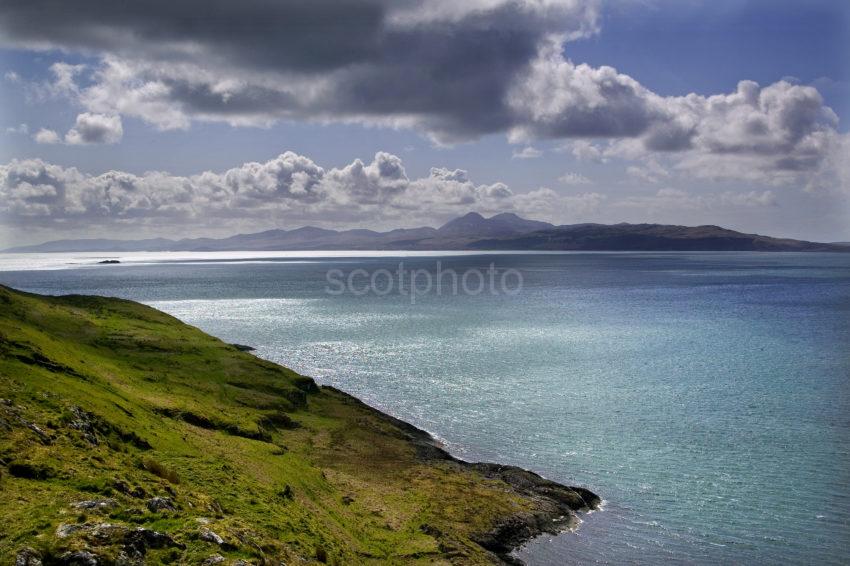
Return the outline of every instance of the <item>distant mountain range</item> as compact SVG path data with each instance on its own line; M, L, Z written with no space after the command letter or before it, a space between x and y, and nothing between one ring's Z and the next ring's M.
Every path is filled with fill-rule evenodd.
M694 227L654 224L581 224L557 226L549 223L525 219L511 213L502 213L489 218L471 212L438 228L426 227L379 232L365 229L339 231L307 226L291 230L279 229L218 239L204 238L174 240L161 238L137 240L87 239L53 241L37 245L15 247L3 251L9 253L68 252L204 251L389 250L567 250L614 251L850 251L850 245L776 238L754 234L747 234L711 225Z

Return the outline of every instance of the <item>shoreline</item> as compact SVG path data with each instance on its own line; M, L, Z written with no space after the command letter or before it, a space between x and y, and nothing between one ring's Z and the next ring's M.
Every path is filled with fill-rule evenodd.
M105 566L125 560L195 564L230 558L233 564L321 563L346 564L381 559L404 563L523 564L512 552L539 535L564 533L580 524L579 514L599 508L601 498L584 488L563 485L516 466L465 461L447 452L431 434L330 385L318 386L314 380L194 328L163 312L129 300L81 295L46 296L0 288L0 373L9 378L0 381L0 487L13 503L0 509L0 520L12 527L8 538L0 541L0 562L19 559L69 565L80 559Z
M581 524L579 513L590 513L600 509L603 499L588 489L576 486L569 486L547 479L532 471L515 466L485 462L469 462L452 455L428 432L368 404L357 397L331 385L319 385L321 390L329 392L357 405L401 430L407 435L407 441L415 447L418 458L424 461L441 460L478 473L489 479L501 480L519 492L534 499L537 504L536 512L516 514L493 526L491 530L480 534L474 541L507 564L520 565L525 564L512 553L539 536L547 534L557 535L572 531Z

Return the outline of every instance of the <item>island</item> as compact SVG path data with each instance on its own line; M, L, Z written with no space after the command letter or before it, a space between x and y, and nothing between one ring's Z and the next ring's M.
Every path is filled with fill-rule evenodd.
M192 564L490 564L517 563L510 552L534 536L575 528L579 514L598 507L600 498L585 488L564 486L517 467L461 461L448 453L424 431L370 407L346 393L248 353L150 307L126 300L87 296L39 296L0 286L0 507L0 563L21 565Z

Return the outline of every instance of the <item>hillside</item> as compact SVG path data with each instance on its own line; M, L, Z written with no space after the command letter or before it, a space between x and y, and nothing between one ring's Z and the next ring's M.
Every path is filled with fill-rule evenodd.
M850 251L850 247L743 233L716 226L700 226L694 227L653 224L624 224L615 225L585 224L558 227L511 237L481 239L470 244L470 248L485 250L567 250L590 251L819 251Z
M306 227L289 230L271 230L250 234L241 234L222 239L204 238L172 240L162 238L142 240L62 240L31 246L20 246L4 251L14 253L58 252L211 251L379 250L568 250L615 251L850 251L850 245L820 243L743 233L715 226L683 226L652 224L582 224L557 226L544 222L524 219L514 214L504 213L486 218L477 213L471 212L445 224L437 229L426 227L379 232L363 229L340 231Z
M575 513L597 505L600 499L585 489L565 487L514 467L458 462L438 447L426 433L369 407L346 394L242 351L156 310L129 301L85 296L43 297L0 287L0 501L0 564L180 564L482 564L503 562L512 548L538 533L559 531L576 523Z

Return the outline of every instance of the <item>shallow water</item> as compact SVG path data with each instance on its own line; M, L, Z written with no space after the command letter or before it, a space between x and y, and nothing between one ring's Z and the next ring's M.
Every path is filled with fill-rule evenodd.
M313 254L259 254L124 254L120 265L92 266L94 254L0 256L0 283L36 292L113 294L146 302L226 340L256 346L258 354L346 390L437 435L453 453L467 459L493 460L531 468L550 478L587 486L607 500L603 511L587 515L577 533L540 539L519 552L529 564L602 563L846 563L850 554L850 286L850 254L677 253L472 254L357 257L316 258ZM419 296L415 304L399 294L329 296L325 291L327 269L396 269L400 260L409 268L435 269L437 259L444 269L518 269L525 283L517 295Z

